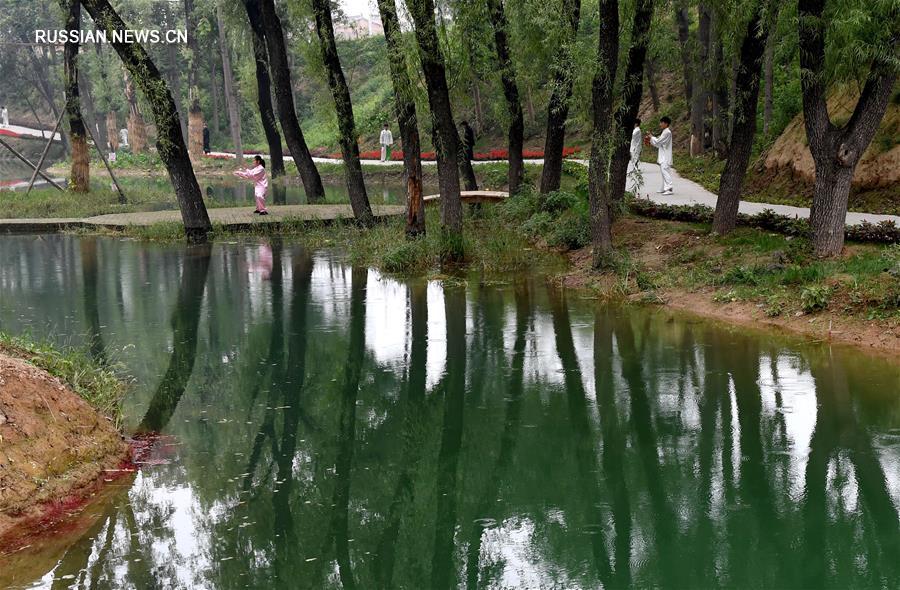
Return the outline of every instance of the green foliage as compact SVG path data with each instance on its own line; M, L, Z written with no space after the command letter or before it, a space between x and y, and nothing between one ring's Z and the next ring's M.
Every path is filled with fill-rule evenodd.
M801 298L800 302L802 310L807 313L811 313L823 310L827 307L831 296L831 290L829 287L820 285L811 285L803 288L801 292Z
M386 272L396 274L412 274L424 272L429 266L431 262L427 245L423 239L405 241L400 243L388 251L382 258L382 267Z
M591 239L589 221L588 217L579 211L573 210L563 212L553 224L547 237L548 242L551 246L563 248L569 250L579 249L590 244Z

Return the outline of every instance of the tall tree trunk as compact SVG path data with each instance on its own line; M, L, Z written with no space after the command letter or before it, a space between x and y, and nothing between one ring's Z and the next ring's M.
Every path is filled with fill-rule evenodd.
M212 131L219 135L221 131L219 92L219 87L217 77L217 66L214 51L208 53L210 69L209 75L210 87L210 93L212 101ZM271 108L271 100L270 102L270 110Z
M224 15L221 5L217 3L216 10L219 46L222 60L224 85L225 89L225 100L229 116L229 128L238 163L243 163L243 153L240 115L234 86L230 55L230 49L225 34ZM201 137L201 151L202 149L202 135Z
M439 45L434 17L434 0L407 0L407 5L414 23L421 64L425 77L432 119L432 136L436 152L439 186L441 196L442 258L446 261L456 261L463 259L463 248L462 227L463 217L458 168L460 141L453 117L443 57Z
M737 86L734 107L734 134L728 148L728 153L725 168L721 176L712 230L723 235L735 228L740 200L741 191L754 140L756 130L757 108L763 59L767 42L768 31L763 22L764 12L767 8L762 1L756 5L756 10L747 27L747 31L741 46L739 66L736 74Z
M251 27L266 41L270 70L275 92L275 104L286 143L297 167L305 190L308 202L320 202L324 200L324 190L320 176L313 161L304 137L296 114L287 52L281 22L276 12L273 0L243 0Z
M613 118L613 90L615 84L619 50L619 29L618 0L600 0L600 21L598 39L598 67L592 82L592 106L593 116L592 139L589 173L590 218L593 253L593 266L599 269L612 251L612 212L613 204L610 187L609 169L616 133Z
M549 100L547 125L545 137L544 158L540 189L542 194L558 190L561 182L563 152L565 139L565 128L574 81L573 52L579 26L580 12L580 0L562 0L563 17L568 25L556 57L551 95Z
M323 59L328 75L328 83L334 99L340 134L340 141L350 202L356 221L367 226L373 223L374 219L367 194L360 162L359 149L350 93L345 79L336 47L329 0L311 0Z
M196 35L197 22L194 12L194 0L184 0L184 6L187 40L187 72L189 105L188 110L188 149L191 157L195 160L203 156L203 137L204 117L200 103L199 58Z
M426 234L425 211L422 190L422 170L417 115L412 84L409 76L395 0L378 0L378 5L387 45L390 70L394 92L394 101L403 147L405 173L407 178L407 206L406 235L408 239Z
M168 68L171 85L171 91L178 115L182 136L187 138L188 134L188 128L186 120L183 115L182 92L181 85L182 65L181 60L178 54L178 48L175 44L169 43L166 46L166 54L168 62ZM172 10L169 2L164 2L162 6L163 14L166 24L169 29L177 29L176 17Z
M773 93L774 79L774 56L775 36L770 34L768 37L765 54L764 69L764 103L763 130L764 136L768 137L770 130L774 107Z
M93 101L92 90L93 85L89 76L79 76L79 100L81 107L81 112L85 127L93 132L98 141L106 141L108 135L105 116L99 117ZM106 148L105 144L96 146L101 150ZM90 140L90 132L86 135Z
M735 73L736 67L726 61L724 54L724 48L726 41L723 37L726 33L721 23L722 15L715 15L711 24L712 31L711 35L714 40L713 56L708 76L710 82L712 108L711 119L711 143L718 157L723 158L727 156L728 148L730 142L732 85L735 80Z
M282 146L272 102L268 57L265 40L256 29L251 28L252 41L255 61L255 70L257 86L257 102L264 132L269 149L271 174L273 178L283 176L285 172ZM214 90L214 105L216 99Z
M652 59L647 59L646 64L645 73L652 106L654 113L659 112L660 106L660 101L658 91L656 84L656 74L655 61Z
M699 54L694 64L694 70L692 82L691 113L691 126L690 153L693 158L703 153L705 144L704 138L706 109L708 96L708 83L707 79L710 43L710 34L711 14L708 6L702 3L698 7L698 46Z
M119 148L118 123L116 111L111 110L106 113L106 136L110 152L117 152Z
M615 116L615 140L610 169L610 179L613 204L618 205L624 198L627 180L627 168L630 157L629 150L631 135L638 112L643 91L643 77L644 65L649 44L653 12L653 0L637 0L631 29L632 33L625 73L623 77L623 101ZM694 92L699 91L695 83Z
M689 20L689 14L686 7L680 5L675 12L677 28L683 71L685 98L690 117L693 100L693 73L690 41Z
M114 41L112 45L144 95L153 112L157 130L157 150L166 167L177 197L187 238L192 242L205 242L211 226L199 186L193 171L181 131L175 103L167 85L150 57L139 43ZM109 38L113 40L113 32L129 28L110 5L108 0L80 0L91 15L98 29L106 31Z
M85 193L90 191L90 177L89 152L87 140L87 133L81 110L79 87L79 75L78 62L79 42L70 40L66 42L64 49L64 82L66 102L66 109L68 113L72 151L72 162L69 183L70 188L76 192ZM60 0L60 5L65 17L65 26L68 31L76 33L80 30L81 16L81 6L78 0Z
M826 0L799 0L798 17L802 95L805 127L809 146L815 165L816 179L810 218L814 253L819 256L835 256L840 254L843 248L847 206L852 177L859 160L871 141L886 110L897 76L896 70L887 56L894 56L900 42L900 38L895 34L890 45L873 60L859 99L850 118L841 126L833 125L828 114L824 71L826 23L823 17Z
M140 154L145 151L147 142L146 129L143 117L140 110L133 82L126 68L124 71L125 91L125 96L128 106L129 111L127 123L129 144L132 154Z
M520 189L524 175L523 153L524 135L524 117L518 89L515 69L511 57L508 39L508 24L504 7L503 0L487 0L488 10L493 28L495 45L499 62L501 81L510 119L508 134L508 159L509 163L508 180L510 194L515 194Z

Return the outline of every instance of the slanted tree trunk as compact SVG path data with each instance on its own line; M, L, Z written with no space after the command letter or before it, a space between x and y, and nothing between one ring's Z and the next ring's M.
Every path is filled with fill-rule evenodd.
M500 69L501 81L510 119L508 134L508 159L509 163L508 180L510 194L515 194L520 189L524 175L523 153L524 135L524 117L517 84L515 68L511 58L508 37L508 24L504 7L503 0L487 0L488 10L494 33L494 38Z
M111 41L116 51L153 110L157 131L157 150L168 171L179 204L187 238L190 242L205 242L211 226L199 186L193 171L181 131L176 106L168 87L154 63L141 45L135 42ZM80 0L91 15L98 29L105 31L110 39L114 39L112 31L129 29L107 0Z
M618 0L600 0L600 21L598 39L598 67L592 82L592 109L593 115L592 138L589 173L590 220L593 251L593 266L598 269L612 252L612 224L613 202L610 188L609 167L616 136L613 118L613 91L615 83L619 49L619 29Z
M276 12L273 0L243 0L251 27L265 39L268 51L269 65L275 93L274 100L286 143L297 167L309 202L320 202L324 200L324 190L320 176L313 161L301 129L295 110L290 70L281 22Z
M146 149L147 140L145 123L140 110L132 79L128 73L127 69L124 70L125 92L125 97L128 105L129 113L127 123L129 144L132 154L142 154Z
M407 179L407 205L406 236L411 239L426 234L425 211L422 190L422 168L417 117L412 84L409 76L395 0L378 0L378 5L387 45L390 70L394 92L394 102L401 136L405 171Z
M184 6L187 40L187 69L188 91L188 148L191 158L197 159L203 156L203 137L204 117L200 103L199 60L199 53L197 44L196 31L197 23L194 12L194 0L184 0Z
M446 261L457 261L463 259L462 221L463 215L458 171L459 147L459 137L453 118L443 57L439 45L434 17L434 0L407 0L407 6L415 26L415 32L431 110L433 143L435 147L438 171L439 188L441 196L442 258Z
M221 5L217 3L216 10L219 45L222 61L225 92L225 100L229 117L229 129L238 164L243 164L243 153L240 115L234 85L229 46L225 34L224 16ZM201 151L202 149L202 134L201 136Z
M734 133L728 147L726 166L721 176L712 230L717 233L723 235L734 229L736 225L742 187L753 144L756 128L757 108L763 59L767 42L768 31L764 24L764 2L759 2L749 23L740 51L740 59L736 77L737 83L734 106Z
M269 148L271 177L275 178L283 176L285 172L281 137L277 126L277 122L273 107L271 93L271 83L269 71L268 55L264 39L256 29L251 28L252 41L255 61L255 70L257 86L257 103L265 136ZM216 100L214 89L214 105Z
M82 115L80 101L78 60L79 42L70 40L64 46L64 82L66 102L66 109L68 114L72 152L72 163L69 182L70 189L76 192L85 193L90 191L90 179L89 152L87 140L87 133ZM78 0L60 0L60 5L65 17L65 28L77 34L80 29L81 17L81 6Z
M706 109L708 96L708 82L707 77L709 70L708 62L709 60L711 16L709 7L701 3L698 7L698 15L699 21L697 33L699 54L695 63L692 83L691 112L691 123L690 156L695 157L703 153L705 144L704 138Z
M544 151L544 163L541 180L540 191L543 194L558 190L561 182L563 152L565 139L565 128L574 81L573 52L579 26L580 12L580 0L562 0L562 15L568 25L556 57L551 94L549 102Z
M774 107L773 93L774 81L774 56L775 36L769 34L765 52L764 67L764 101L763 130L764 136L768 137L770 130Z
M119 148L118 123L116 111L111 110L106 113L106 134L109 151L113 152L117 152Z
M645 61L650 39L650 30L653 13L653 0L637 0L631 28L632 32L625 74L622 79L623 87L623 101L615 116L615 140L610 169L610 180L613 202L617 207L624 198L627 180L627 169L630 158L629 150L631 135L638 112L643 91L643 74ZM694 92L700 91L695 83Z
M826 0L800 0L798 7L798 27L800 52L801 84L805 126L808 142L815 166L815 185L810 217L813 249L817 256L836 256L842 252L850 186L856 166L872 139L886 110L897 76L889 56L895 56L900 40L895 34L890 45L873 60L859 99L850 118L841 127L832 123L828 114L824 73L826 24L823 16Z
M350 203L357 222L367 226L375 222L367 194L360 162L359 149L350 93L345 79L336 47L329 0L311 0L323 59L328 75L328 82L335 104L340 135L339 139L344 163Z
M675 14L683 72L686 105L689 110L689 117L692 111L690 111L693 101L693 73L690 42L690 25L688 12L686 6L681 6L676 9Z

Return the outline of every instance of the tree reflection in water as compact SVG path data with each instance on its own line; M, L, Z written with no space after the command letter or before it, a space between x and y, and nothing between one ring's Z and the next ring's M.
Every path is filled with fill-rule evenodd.
M93 527L74 542L37 587L395 588L604 587L894 587L899 586L900 404L895 397L900 371L884 362L829 348L743 334L650 311L597 305L540 285L542 277L517 277L512 283L399 281L275 240L269 279L252 272L260 247L252 244L222 244L206 251L149 247L134 243L59 237L52 245L11 238L0 256L32 264L35 272L23 275L16 264L0 265L0 326L17 330L30 306L59 326L76 318L96 356L119 349L139 382L125 406L129 423L170 434L174 442L168 464L149 466L111 500ZM43 268L47 250L81 256L81 276ZM76 310L66 309L76 291Z

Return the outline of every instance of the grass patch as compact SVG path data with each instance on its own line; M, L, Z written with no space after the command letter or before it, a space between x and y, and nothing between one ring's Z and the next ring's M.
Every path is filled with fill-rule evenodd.
M46 342L38 342L26 337L17 337L0 331L0 350L18 358L23 359L55 376L65 383L99 412L113 420L118 429L121 418L121 404L127 385L111 370L96 363L90 356L87 350L73 347L58 348Z

